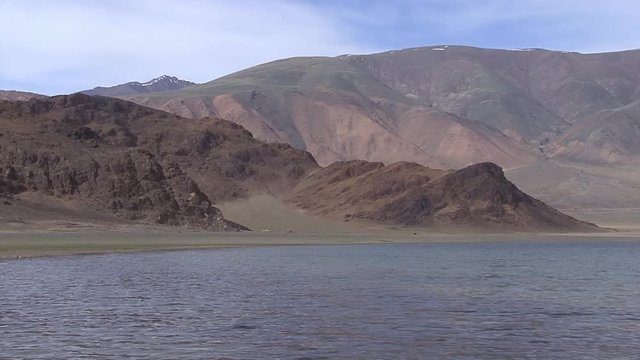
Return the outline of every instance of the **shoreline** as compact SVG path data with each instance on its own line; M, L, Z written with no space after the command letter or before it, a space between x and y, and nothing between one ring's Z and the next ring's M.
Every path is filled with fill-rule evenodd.
M84 229L71 231L49 231L45 230L29 231L0 230L0 261L45 257L92 255L120 253L195 250L272 246L358 245L359 244L421 244L510 242L515 243L550 243L621 241L640 241L640 232L578 233L438 233L415 231L392 231L380 233L369 233L365 232L351 233L342 232L330 233L246 232L234 233L200 232L191 230L165 229L138 229L105 231L103 230L91 231Z

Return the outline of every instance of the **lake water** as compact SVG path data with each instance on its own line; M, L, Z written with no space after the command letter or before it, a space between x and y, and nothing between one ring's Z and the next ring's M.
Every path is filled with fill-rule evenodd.
M0 359L109 359L132 358L169 359L598 359L640 359L640 242L612 242L608 243L544 243L418 244L274 247L44 258L0 262Z

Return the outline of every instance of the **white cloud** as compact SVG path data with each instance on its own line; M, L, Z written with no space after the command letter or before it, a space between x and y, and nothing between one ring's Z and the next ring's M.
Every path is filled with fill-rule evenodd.
M586 52L610 51L640 47L640 2L633 0L525 0L191 0L55 0L0 0L0 89L14 88L51 94L75 91L99 85L111 85L133 80L144 81L164 73L202 82L263 62L293 56L375 52L406 47L450 44L510 48L533 47Z
M0 2L0 89L12 84L22 85L23 89L48 93L72 92L97 85L108 85L135 80L146 80L161 74L170 74L201 82L259 63L285 57L305 55L334 55L350 52L366 52L374 49L355 44L339 25L313 7L294 1L165 0L117 1L9 1Z

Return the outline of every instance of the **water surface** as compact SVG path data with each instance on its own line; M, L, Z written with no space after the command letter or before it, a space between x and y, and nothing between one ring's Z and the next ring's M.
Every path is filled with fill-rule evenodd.
M55 358L252 359L543 359L636 359L640 353L640 242L590 243L548 243L416 244L276 247L43 258L0 262L0 358L51 359Z

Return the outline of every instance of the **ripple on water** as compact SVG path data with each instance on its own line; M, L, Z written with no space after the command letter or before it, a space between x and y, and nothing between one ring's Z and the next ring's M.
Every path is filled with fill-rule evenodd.
M588 244L493 244L370 245L266 248L86 256L0 262L0 358L78 358L235 359L258 358L329 359L377 359L400 358L441 359L635 358L640 352L640 330L639 245L634 243Z

